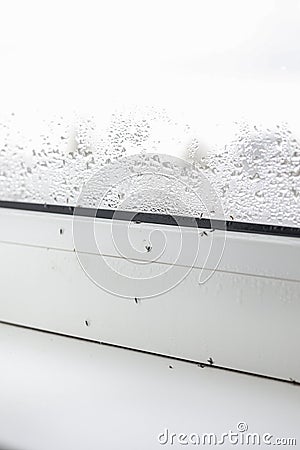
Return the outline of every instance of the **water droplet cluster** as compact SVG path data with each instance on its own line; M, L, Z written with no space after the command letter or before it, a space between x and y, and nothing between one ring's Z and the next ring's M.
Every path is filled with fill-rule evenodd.
M84 197L82 206L99 206L100 185L107 187L101 207L133 210L188 215L214 215L214 201L212 196L206 197L203 179L199 179L199 170L210 183L222 203L226 218L233 216L234 220L300 226L300 142L285 122L270 127L247 121L235 123L235 132L231 140L221 147L212 143L209 153L201 151L201 130L194 130L188 125L173 118L164 110L148 107L113 112L105 124L93 117L84 117L76 114L46 118L36 113L30 123L20 115L14 113L0 117L0 199L6 200L68 205L76 205L83 185L97 173L96 182ZM116 176L114 163L123 160L130 177L124 178L117 186L113 182ZM190 166L179 166L159 154L170 154L191 161ZM141 155L133 161L126 163L126 157L134 154ZM153 167L159 175L154 176ZM147 167L152 168L147 175ZM144 169L141 177L141 165Z
M267 128L262 125L245 122L237 124L236 137L226 145L224 151L219 154L210 154L201 160L202 168L211 181L222 200L224 210L226 215L231 214L236 220L296 226L300 226L300 144L286 123L277 124L271 128Z

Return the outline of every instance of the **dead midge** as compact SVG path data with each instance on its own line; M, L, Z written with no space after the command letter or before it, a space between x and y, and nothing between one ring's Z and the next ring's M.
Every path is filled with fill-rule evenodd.
M209 358L208 358L207 362L211 365L215 364L214 363L214 361L211 357Z
M146 245L145 248L147 252L150 252L152 250L152 246L148 245Z

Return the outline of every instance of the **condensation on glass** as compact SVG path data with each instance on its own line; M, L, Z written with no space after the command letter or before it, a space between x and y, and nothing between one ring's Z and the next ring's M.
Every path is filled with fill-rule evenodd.
M207 145L201 137L201 131L173 117L170 112L152 107L113 111L105 121L77 114L47 117L37 114L26 121L23 116L16 113L1 116L0 127L0 200L22 201L76 206L79 198L82 206L198 216L211 216L215 215L213 198L203 203L205 186L202 193L199 172L208 181L222 205L225 218L242 221L300 226L299 202L300 194L300 143L287 123L264 124L241 120L227 124L215 124L216 137L220 128L231 128L226 141L220 142L212 140ZM97 183L91 184L83 199L79 197L83 187L96 175ZM179 160L188 161L188 165L181 166L174 162L174 156ZM119 179L112 167L122 168ZM200 200L193 195L195 188L200 195ZM136 178L136 169L144 166ZM103 185L107 189L103 197Z

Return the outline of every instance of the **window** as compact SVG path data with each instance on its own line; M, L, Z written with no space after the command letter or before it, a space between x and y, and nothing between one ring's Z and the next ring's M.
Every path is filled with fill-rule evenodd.
M225 218L240 221L299 227L300 169L300 124L298 120L299 91L300 13L299 2L269 1L238 2L170 1L145 3L136 1L122 2L93 2L81 5L65 2L20 2L17 16L13 4L6 8L0 33L2 65L0 89L2 100L0 111L0 200L76 206L79 202L85 206L198 216L220 215L215 205L215 195L219 199ZM212 186L209 195L203 189L200 201L195 196L195 186L201 187L200 179ZM144 176L138 179L134 174L134 166L145 164ZM83 184L88 182L88 189L81 195ZM67 12L71 18L68 24L65 19ZM147 172L147 165L152 168L152 175ZM160 176L153 176L154 167Z

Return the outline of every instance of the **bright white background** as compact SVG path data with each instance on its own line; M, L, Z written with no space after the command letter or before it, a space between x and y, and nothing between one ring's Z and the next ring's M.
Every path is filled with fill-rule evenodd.
M101 115L106 109L125 104L155 104L186 113L190 122L197 123L202 133L210 134L209 127L217 121L246 116L289 120L299 127L298 115L299 95L300 7L299 0L269 0L189 1L77 1L2 1L0 25L0 47L1 57L0 88L1 110L29 109L37 106L46 110L63 112L74 108Z

